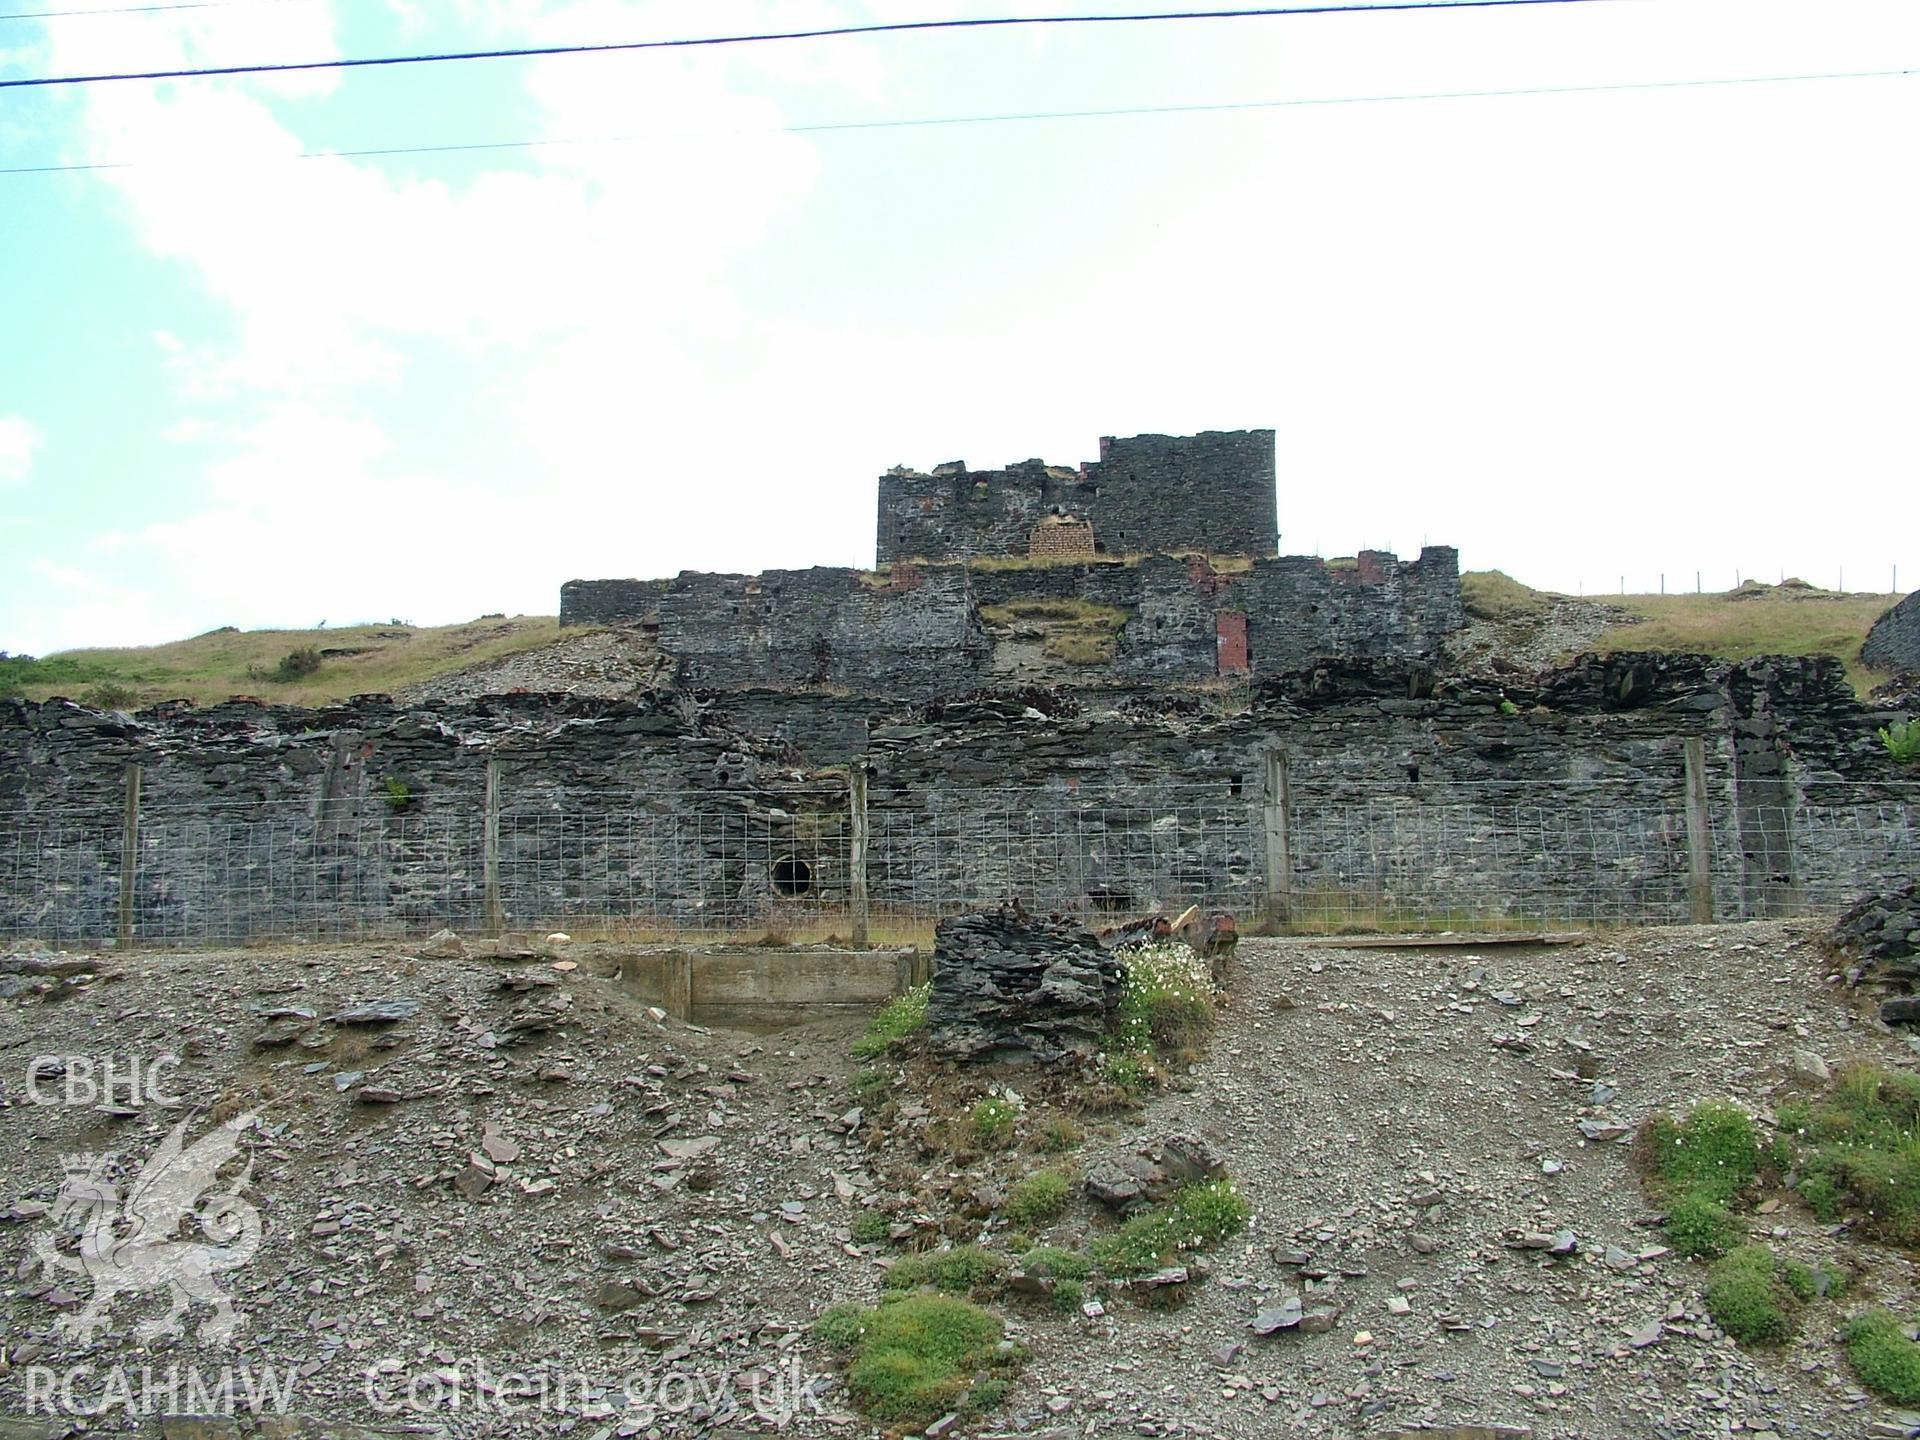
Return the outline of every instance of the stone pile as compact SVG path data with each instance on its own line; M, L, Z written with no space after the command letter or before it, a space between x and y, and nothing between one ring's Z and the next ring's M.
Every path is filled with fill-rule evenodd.
M1920 880L1900 888L1868 894L1841 914L1831 934L1831 942L1837 950L1870 966L1884 966L1920 954ZM1920 965L1909 967L1909 975L1920 975Z
M1839 918L1829 936L1830 946L1849 960L1848 979L1854 985L1872 979L1900 992L1910 992L1920 977L1920 880L1900 888L1868 894L1849 908ZM1911 1023L1920 1019L1920 998L1909 993L1900 993L1882 1003L1882 1018L1889 1023Z
M961 916L940 922L935 932L935 967L929 1006L930 1041L937 1054L968 1061L1052 1064L1075 1058L1091 1058L1118 1005L1121 982L1121 965L1090 932L1070 921L1035 917L1005 910Z

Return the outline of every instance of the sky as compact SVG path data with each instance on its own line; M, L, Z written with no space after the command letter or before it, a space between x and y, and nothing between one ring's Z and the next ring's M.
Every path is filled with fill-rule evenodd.
M1604 0L1597 3L913 34L285 75L0 89L0 606L0 651L154 643L212 630L553 612L567 579L872 563L876 477L889 466L1095 459L1100 435L1274 428L1283 553L1458 546L1462 565L1569 592L1724 589L1753 576L1876 591L1920 585L1920 531L1912 523L1920 391L1920 74L1920 39L1913 0ZM241 0L168 10L8 19L135 0L0 0L0 78L704 35L942 17L1143 12L1141 0Z

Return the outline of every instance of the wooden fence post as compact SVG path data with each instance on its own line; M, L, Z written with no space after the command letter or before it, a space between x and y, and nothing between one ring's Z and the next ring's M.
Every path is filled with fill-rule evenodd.
M1266 919L1270 925L1285 924L1290 917L1292 906L1293 875L1290 826L1290 788L1287 756L1276 749L1266 754L1263 790L1263 823L1266 861L1265 890Z
M1690 920L1698 925L1712 923L1714 916L1711 834L1705 768L1704 740L1698 736L1683 740L1686 795L1686 821L1689 869Z
M484 927L489 936L498 937L504 929L504 916L500 899L499 879L500 780L497 760L490 758L486 761L483 836L483 905Z
M868 881L869 828L868 823L868 772L864 762L856 760L849 769L849 820L850 830L849 873L852 943L855 948L864 950L869 944L870 907Z
M126 772L117 933L117 946L125 950L133 944L135 925L140 795L141 789L141 766L136 763L128 765Z

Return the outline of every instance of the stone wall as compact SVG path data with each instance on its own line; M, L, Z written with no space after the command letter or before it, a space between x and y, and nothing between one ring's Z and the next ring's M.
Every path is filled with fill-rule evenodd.
M1862 647L1862 661L1872 667L1902 675L1920 674L1920 590L1907 596L1881 616L1872 627Z
M1064 514L1090 523L1099 552L1116 555L1196 551L1215 554L1272 555L1278 542L1273 431L1251 430L1176 437L1157 435L1101 439L1101 459L1072 469L1029 459L998 470L969 470L962 461L939 465L929 474L898 468L879 478L876 562L884 567L901 558L946 561L1027 553L1035 525L1048 515Z
M1270 430L1206 432L1192 436L1141 435L1125 439L1102 438L1099 461L1085 466L1085 483L1093 489L1089 509L1097 541L1114 554L1165 553L1191 550L1214 554L1269 556L1276 552L1278 537L1274 432Z
M1407 660L1328 662L1257 682L1245 713L1207 719L1150 686L1123 704L1040 691L943 699L865 724L859 699L755 691L647 696L635 704L525 695L407 710L375 697L316 711L237 704L105 716L65 702L0 704L0 934L96 940L115 931L128 766L140 766L135 933L154 941L423 930L485 918L483 848L491 783L499 839L498 892L507 920L532 926L619 921L711 929L765 927L782 907L839 906L848 892L847 779L804 769L795 743L862 745L872 769L870 887L878 908L935 915L1022 899L1029 907L1130 911L1202 901L1247 914L1264 907L1270 833L1264 797L1270 756L1283 756L1289 792L1287 889L1301 908L1362 919L1405 914L1669 922L1688 917L1687 744L1700 742L1715 912L1724 917L1801 912L1912 878L1920 829L1915 786L1888 758L1836 661L1614 655L1509 685L1440 676Z
M1277 674L1334 654L1413 659L1429 655L1463 623L1456 551L1428 546L1414 562L1371 550L1345 564L1311 557L1261 557L1241 569L1219 569L1205 556L1148 555L1126 563L1108 560L1006 569L948 564L896 564L885 579L843 567L771 572L756 576L685 573L667 582L573 582L562 596L575 615L593 614L599 623L633 623L655 632L681 686L698 689L775 688L849 692L882 700L963 693L1018 667L996 661L995 641L981 625L980 607L1079 601L1125 612L1110 663L1074 667L1078 683L1126 685L1205 682L1220 676L1218 617L1224 613L1245 616L1246 670L1255 675Z
M885 581L843 567L767 572L759 576L683 574L667 590L659 606L660 646L676 663L679 682L690 687L783 686L845 689L868 695L913 697L976 684L987 671L991 651L973 604L967 571L962 567L900 567Z
M1293 891L1322 912L1507 915L1517 918L1682 922L1690 912L1685 749L1689 738L1702 741L1716 914L1751 917L1831 904L1873 882L1912 872L1920 813L1915 789L1887 760L1837 661L1761 660L1735 665L1700 657L1620 656L1586 661L1527 686L1441 678L1408 663L1332 662L1264 682L1248 714L1211 723L1111 714L1047 718L1034 708L939 705L937 716L878 726L872 733L875 806L903 815L897 829L918 839L917 853L891 858L912 885L992 903L1013 892L1042 907L1065 897L1104 897L1117 909L1202 902L1257 909L1264 892L1265 837L1259 803L1270 753L1287 757ZM874 882L877 902L906 883L889 875Z
M559 622L561 626L618 624L658 628L660 601L673 582L666 580L608 579L604 580L575 580L565 583L561 588Z
M133 718L98 714L67 702L0 702L0 933L95 939L115 933L129 766L140 767L136 933L154 939L342 934L480 924L484 917L482 849L492 762L505 916L551 923L577 915L649 916L682 925L758 918L773 894L775 861L798 850L817 857L810 882L816 894L844 893L844 794L807 779L780 748L736 731L689 696L635 703L516 695L463 705L402 710L378 696L318 711L237 703L208 708L158 707Z

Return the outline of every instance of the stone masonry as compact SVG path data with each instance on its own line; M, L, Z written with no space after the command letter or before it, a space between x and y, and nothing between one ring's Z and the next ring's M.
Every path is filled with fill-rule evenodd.
M1907 596L1881 616L1872 627L1862 647L1861 660L1869 666L1901 675L1920 675L1920 590Z
M1037 523L1049 516L1064 516L1090 525L1097 552L1117 556L1191 551L1225 555L1273 555L1278 537L1273 431L1205 432L1188 438L1157 435L1101 439L1101 459L1074 468L1030 460L998 470L973 471L962 462L943 463L928 474L898 466L879 479L876 554L882 567L902 558L934 561L1028 554Z

